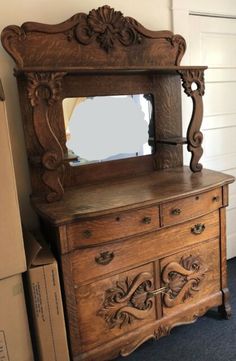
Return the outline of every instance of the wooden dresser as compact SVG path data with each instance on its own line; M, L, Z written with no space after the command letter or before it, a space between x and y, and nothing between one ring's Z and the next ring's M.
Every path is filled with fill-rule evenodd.
M234 181L233 177L221 173L203 169L199 161L203 151L201 146L203 137L200 129L203 111L202 98L204 91L204 67L188 67L179 65L185 50L185 42L183 38L168 31L149 31L136 21L107 6L103 6L87 14L79 13L59 25L48 25L29 22L20 26L10 26L4 29L2 36L2 44L16 62L15 74L17 78L32 185L32 205L39 216L42 229L57 257L60 266L71 358L75 361L111 360L119 355L126 356L147 340L168 335L174 326L192 322L211 308L217 306L224 317L230 317L229 291L227 287L225 213L228 202L228 184ZM77 165L79 159L67 149L66 129L62 104L63 99L70 97L88 97L145 93L152 99L152 113L149 131L150 154L100 162ZM181 82L187 95L192 99L193 109L186 136L182 137L181 104ZM191 155L190 168L183 165L182 148L185 144ZM98 114L95 121L101 120Z

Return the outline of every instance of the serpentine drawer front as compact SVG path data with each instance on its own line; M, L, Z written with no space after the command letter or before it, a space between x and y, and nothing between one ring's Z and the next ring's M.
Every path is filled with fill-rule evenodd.
M98 246L77 250L62 257L69 258L73 272L74 278L74 282L78 284L123 268L138 265L169 253L170 249L174 252L182 248L183 240L186 246L196 244L209 239L215 238L219 236L219 211L214 212L187 222L181 225L177 225L148 234L149 235L138 236L125 240L109 243L103 246Z
M73 249L82 246L94 245L112 240L137 234L149 231L156 230L160 227L159 212L159 207L155 206L155 207L116 213L114 215L110 215L87 220L80 220L73 224L67 226L67 235L69 243L73 245Z
M213 211L221 207L222 205L222 192L221 188L217 188L217 189L192 196L166 203L162 205L162 212L161 217L163 226L166 226L178 223Z

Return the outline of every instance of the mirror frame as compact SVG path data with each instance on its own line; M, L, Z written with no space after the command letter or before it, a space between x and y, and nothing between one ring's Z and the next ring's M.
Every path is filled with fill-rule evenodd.
M127 17L108 6L104 6L89 12L89 14L79 13L61 24L51 25L30 22L24 23L21 27L9 26L2 31L2 45L13 58L16 64L15 74L17 78L31 178L33 197L42 198L48 202L59 201L70 187L122 177L127 177L155 170L182 165L182 145L174 146L157 142L159 138L182 137L181 108L181 100L179 64L185 50L185 40L179 35L175 35L169 31L149 31L133 18ZM81 167L70 167L67 149L62 104L64 98L81 96L112 95L132 94L133 93L151 93L153 97L153 109L156 151L151 155L105 162L101 164L91 164ZM95 24L98 20L104 28L102 32ZM110 19L109 26L100 19ZM111 32L111 26L115 31Z

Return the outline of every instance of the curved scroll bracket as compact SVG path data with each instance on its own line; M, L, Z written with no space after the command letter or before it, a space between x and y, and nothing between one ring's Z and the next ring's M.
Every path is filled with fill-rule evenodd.
M203 135L200 130L201 125L203 116L203 104L202 97L204 94L205 87L204 84L204 70L200 69L185 69L178 71L181 76L182 81L184 90L187 95L191 97L193 104L193 109L190 122L188 127L187 134L187 149L191 152L191 156L190 167L193 172L198 172L202 170L202 164L198 163L203 153L203 150L201 145L203 140ZM193 89L193 85L195 85L197 89Z
M40 144L43 149L43 153L41 157L41 162L43 169L42 180L49 190L46 195L46 201L51 202L56 201L61 199L64 192L62 182L64 169L63 162L63 151L59 141L56 136L50 123L48 114L50 106L60 99L61 87L61 81L65 73L57 73L41 72L31 73L26 73L28 82L27 89L30 102L33 109L33 122L36 135Z

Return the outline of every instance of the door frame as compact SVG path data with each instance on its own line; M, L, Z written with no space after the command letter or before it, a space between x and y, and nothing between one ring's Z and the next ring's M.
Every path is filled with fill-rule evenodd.
M224 0L224 2L221 0L172 0L171 10L172 18L172 28L174 33L178 33L182 35L185 39L187 44L187 49L184 57L182 61L182 65L190 65L190 53L188 49L189 39L189 15L195 15L217 17L232 18L236 18L236 0Z

